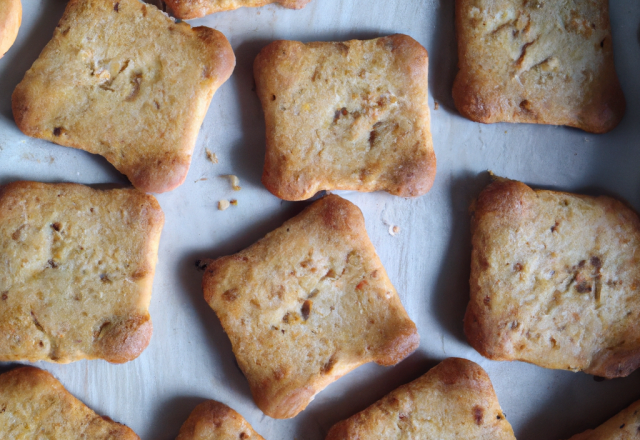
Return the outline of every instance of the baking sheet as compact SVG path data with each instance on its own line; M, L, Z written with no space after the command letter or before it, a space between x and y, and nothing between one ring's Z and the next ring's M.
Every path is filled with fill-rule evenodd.
M640 3L636 0L617 0L610 3L616 65L627 100L627 113L619 127L607 135L594 135L570 128L521 124L478 125L459 116L452 105L451 88L456 71L456 47L453 24L453 0L314 0L299 12L275 6L218 13L189 23L213 27L225 33L237 54L237 66L232 78L217 91L198 138L189 175L182 187L157 197L166 215L150 310L155 330L149 347L137 360L119 366L102 361L82 361L67 365L37 363L39 367L50 371L74 394L93 409L131 427L144 439L173 439L189 413L202 400L213 398L235 408L267 439L321 440L335 422L353 415L398 386L420 376L440 360L453 355L479 362L490 376L502 406L519 440L560 439L597 425L640 397L640 372L626 378L597 383L592 376L545 369L519 362L494 362L483 358L466 343L461 324L468 297L470 243L468 204L488 181L487 170L537 186L593 194L612 194L626 199L640 210ZM289 420L274 420L264 415L253 403L246 380L236 366L229 342L212 310L202 299L201 276L193 261L240 251L307 205L284 202L271 195L260 183L264 151L264 122L259 102L253 90L252 62L261 48L276 38L309 41L371 38L399 32L409 34L426 47L430 55L429 87L434 145L438 162L438 173L431 193L411 201L384 194L339 193L360 206L371 238L411 318L417 323L422 342L416 353L395 367L363 366L326 388L299 416ZM10 105L10 94L50 38L64 8L64 0L23 0L24 21L15 45L0 62L0 184L23 178L50 182L127 183L126 179L101 157L24 136L14 125ZM234 193L223 174L238 174L243 190ZM218 199L234 197L240 202L223 212L216 209ZM218 154L218 165L206 160L205 147ZM401 231L393 237L388 230L397 225ZM0 364L0 372L15 364Z

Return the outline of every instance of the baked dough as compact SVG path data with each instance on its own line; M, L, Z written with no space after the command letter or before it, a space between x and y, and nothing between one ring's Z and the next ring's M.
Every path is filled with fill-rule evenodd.
M472 346L484 356L496 360L521 360L548 368L578 371L609 378L627 376L640 365L640 221L637 214L623 203L609 197L591 197L547 190L533 190L521 182L498 179L481 193L472 209L471 297L465 319L465 332Z
M12 102L13 112L17 125L25 134L104 156L139 189L149 192L164 192L175 188L183 182L188 171L197 135L214 92L230 75L236 62L229 41L219 32L206 27L191 28L187 23L176 23L155 7L135 0L71 0L50 41L13 93Z
M325 440L384 440L421 439L456 440L460 439L475 440L515 440L512 429L501 409L489 378L485 371L478 365L465 359L455 358L448 358L415 381L400 387L366 409L337 424L329 432Z
M182 19L190 19L199 18L212 13L238 9L242 7L258 7L273 3L277 3L284 7L292 9L302 9L310 0L165 0L176 17Z
M0 187L0 361L46 361L64 363L84 359L104 359L111 362L120 363L134 359L147 347L152 333L152 325L148 310L160 236L164 220L163 214L155 198L133 189L95 190L79 184L47 184L32 182L17 182Z
M408 36L398 34L366 41L318 42L305 44L294 41L276 41L265 47L254 61L254 73L258 95L262 104L266 121L266 155L262 183L275 195L286 200L302 200L310 198L319 191L337 189L367 191L383 190L402 197L421 196L431 188L436 173L436 161L430 131L430 118L427 95L428 59L427 51L416 41Z
M348 372L367 362L389 365L397 364L417 348L420 339L415 324L410 320L367 235L362 214L355 205L335 195L329 195L315 202L303 212L240 253L208 262L203 281L204 296L219 318L230 340L239 366L247 378L256 404L266 415L276 418L290 418L302 411L319 391Z
M22 6L20 0L0 0L0 59L6 53L13 44L17 36L21 24L22 16Z
M575 435L568 440L632 440L637 439L640 432L640 401L637 401L624 410L619 413L600 426L595 429L586 431Z
M221 403L213 400L209 400L198 405L193 411L183 425L176 440L265 440L260 435L256 433L246 420L242 416L232 409Z
M17 439L80 440L84 439L99 440L139 440L138 436L129 428L113 421L107 417L98 415L68 392L49 372L32 367L21 367L0 375L0 439Z
M487 123L500 122L522 122L573 126L589 132L602 133L612 130L621 120L625 111L625 100L615 71L607 0L456 0L456 26L458 46L459 72L454 82L453 95L455 105L462 115L474 121Z

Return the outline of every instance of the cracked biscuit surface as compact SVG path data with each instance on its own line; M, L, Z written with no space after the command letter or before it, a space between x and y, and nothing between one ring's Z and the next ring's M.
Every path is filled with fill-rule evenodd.
M415 324L409 318L366 233L362 214L355 205L335 195L329 195L315 202L303 212L240 253L208 262L203 281L204 296L219 318L230 340L239 365L249 382L255 402L264 413L275 418L291 418L305 408L319 391L348 372L367 362L375 362L381 365L395 365L418 347L419 338Z
M265 440L260 435L256 433L248 422L239 414L228 406L214 400L210 400L202 403L196 407L182 426L176 440Z
M230 76L235 64L235 57L229 43L221 33L206 27L192 28L185 23L176 23L155 7L135 0L71 0L50 41L13 93L12 108L17 125L25 134L103 156L130 180L135 187L148 192L164 192L175 188L183 182L188 171L197 135L214 92Z
M573 436L568 440L630 440L637 439L640 434L640 401L637 401L598 427Z
M177 18L184 19L192 19L202 17L208 14L230 10L234 10L243 7L258 7L273 3L277 3L282 6L291 9L301 9L312 0L165 0Z
M484 356L496 360L521 360L548 368L578 371L609 378L627 376L640 365L640 220L634 211L621 202L609 197L592 197L553 191L534 190L519 182L499 179L482 191L472 209L472 251L470 285L471 295L465 318L465 332L472 346Z
M472 120L485 123L502 122L522 122L573 126L589 132L602 133L612 130L622 119L625 109L625 101L615 70L608 10L608 0L456 0L456 27L458 42L459 72L454 82L453 93L455 105L462 115Z
M148 310L161 230L164 222L164 216L155 198L133 189L95 190L79 184L45 184L33 182L17 182L0 187L0 361L46 361L64 363L84 359L103 359L116 363L126 362L135 358L147 347L152 333L152 325Z
M414 381L400 387L366 409L345 420L338 423L329 431L326 440L428 439L449 440L459 439L480 440L515 440L512 429L501 409L489 378L485 371L474 362L458 358L448 358Z
M275 195L286 200L301 200L311 198L317 191L337 189L368 191L384 190L392 194L405 197L419 197L431 188L436 173L436 161L431 138L427 90L428 58L426 50L410 36L399 34L367 41L325 42L304 43L293 41L276 41L265 47L254 61L254 73L258 95L261 101L266 121L266 155L262 183Z
M20 0L0 0L0 59L8 51L15 41L21 24L22 16L22 6Z
M100 440L139 440L139 438L131 429L108 418L97 414L72 395L48 372L32 367L21 367L0 375L0 439L36 439L59 440L85 439Z

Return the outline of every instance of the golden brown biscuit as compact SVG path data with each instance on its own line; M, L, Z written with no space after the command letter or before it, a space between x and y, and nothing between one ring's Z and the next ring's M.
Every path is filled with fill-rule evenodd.
M196 407L182 426L176 440L264 440L240 414L222 403L212 400L201 403Z
M362 214L355 205L335 195L329 195L315 202L303 212L240 253L209 262L203 280L204 298L215 311L231 341L234 354L250 385L255 402L265 414L275 418L290 418L302 411L318 392L343 375L363 364L372 361L382 365L394 365L418 348L419 338L415 324L410 320L367 235Z
M488 186L479 196L472 210L471 298L465 318L465 332L472 346L484 356L496 360L521 360L548 368L582 371L609 378L629 375L640 363L640 221L636 213L619 201L608 197L591 197L552 191L534 190L519 182L500 179Z
M616 415L600 426L595 429L586 431L582 433L573 436L568 440L636 440L640 435L640 401L638 401Z
M155 198L133 189L95 190L79 184L45 184L33 182L17 182L0 187L0 361L47 361L65 363L81 359L104 359L110 362L121 363L134 359L147 347L152 333L152 325L148 310L160 236L164 220L163 214Z
M573 126L589 132L602 133L612 130L622 119L625 109L625 100L615 71L608 11L608 0L456 0L456 25L458 44L459 72L454 82L453 93L455 105L462 115L474 121L487 123L500 122L522 122Z
M27 135L102 155L130 179L134 186L144 191L161 192L173 189L185 181L197 135L214 92L230 76L236 60L229 43L220 32L204 27L192 28L185 23L176 23L155 7L135 0L71 0L51 40L15 90L12 99L13 112L18 127Z
M21 24L22 14L22 6L20 0L0 0L0 59L6 53L13 44L17 36Z
M455 358L448 358L415 381L400 387L366 409L333 426L325 440L436 439L515 440L512 429L501 409L489 378L485 371L478 365L465 359Z
M317 191L337 189L368 191L384 190L398 196L415 197L426 193L431 187L435 176L436 162L430 131L430 118L427 95L428 57L426 50L410 36L396 35L365 41L300 43L295 41L276 41L265 47L254 61L254 74L266 121L266 157L262 181L269 191L284 200L301 200L311 198Z
M234 10L243 7L258 7L273 3L277 3L284 7L292 9L301 9L312 0L165 0L176 17L182 19L190 19L202 17L208 14L230 10Z
M98 415L68 392L49 372L32 367L21 367L0 375L0 439L35 439L60 440L84 439L101 440L139 440L138 436L129 428L113 421L107 417Z

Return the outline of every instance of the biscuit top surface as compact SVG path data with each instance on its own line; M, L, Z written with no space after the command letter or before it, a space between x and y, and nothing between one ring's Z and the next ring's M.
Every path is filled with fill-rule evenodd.
M287 8L296 9L302 8L311 0L167 0L166 2L170 7L175 16L181 19L190 19L202 17L212 13L230 10L234 10L243 7L257 7L266 5L272 3L277 3Z
M22 367L0 375L0 439L35 439L60 440L85 439L100 440L140 440L130 428L98 415L73 396L48 372L32 367Z
M172 189L183 181L188 169L197 134L214 91L228 78L235 64L235 58L227 39L220 32L204 27L192 28L185 23L176 23L155 7L135 0L71 0L51 40L17 87L12 97L14 114L18 126L25 134L105 156L117 169L127 175L135 186L145 191L160 192Z
M0 361L16 360L68 362L84 358L101 358L114 362L124 362L136 358L148 344L152 329L148 311L160 233L163 223L163 214L155 198L131 189L101 191L74 184L43 184L31 182L19 182L0 187Z
M183 425L176 440L265 440L260 435L256 433L246 420L242 416L232 409L225 405L217 401L209 400L198 405L193 411Z
M480 122L530 122L559 125L569 125L593 132L607 132L619 123L624 113L625 103L614 66L607 0L456 0L456 25L459 48L459 73L454 85L454 100L459 111L465 116Z
M22 14L21 0L0 0L0 59L6 53L13 44L17 36L21 24Z
M533 190L520 182L499 180L488 187L481 193L473 209L472 236L471 299L465 320L465 331L472 345L484 355L494 359L519 359L550 368L578 370L605 377L626 376L640 364L640 221L636 213L617 200L607 197L591 197L544 190Z
M600 426L595 429L583 432L572 437L568 440L632 440L637 439L640 432L640 401L637 401L624 410L619 413Z
M464 359L448 358L416 380L395 390L363 411L337 424L329 432L325 440L424 439L438 439L515 440L512 429L501 409L489 378L485 371L475 363Z
M408 197L423 195L430 189L435 175L436 163L432 145L427 91L428 57L426 50L415 40L405 35L395 35L372 40L360 41L303 43L292 41L276 41L264 48L255 60L254 71L257 89L265 114L267 134L267 147L263 183L274 195L287 200L307 199L322 189L353 189L361 191L385 190L393 194Z
M205 299L215 311L231 341L239 365L249 381L255 401L265 414L278 418L292 417L306 407L315 394L344 374L364 363L373 361L386 366L397 363L417 348L419 338L415 325L408 317L367 236L362 215L355 205L335 195L318 200L303 212L240 253L213 261L207 267L203 282Z

